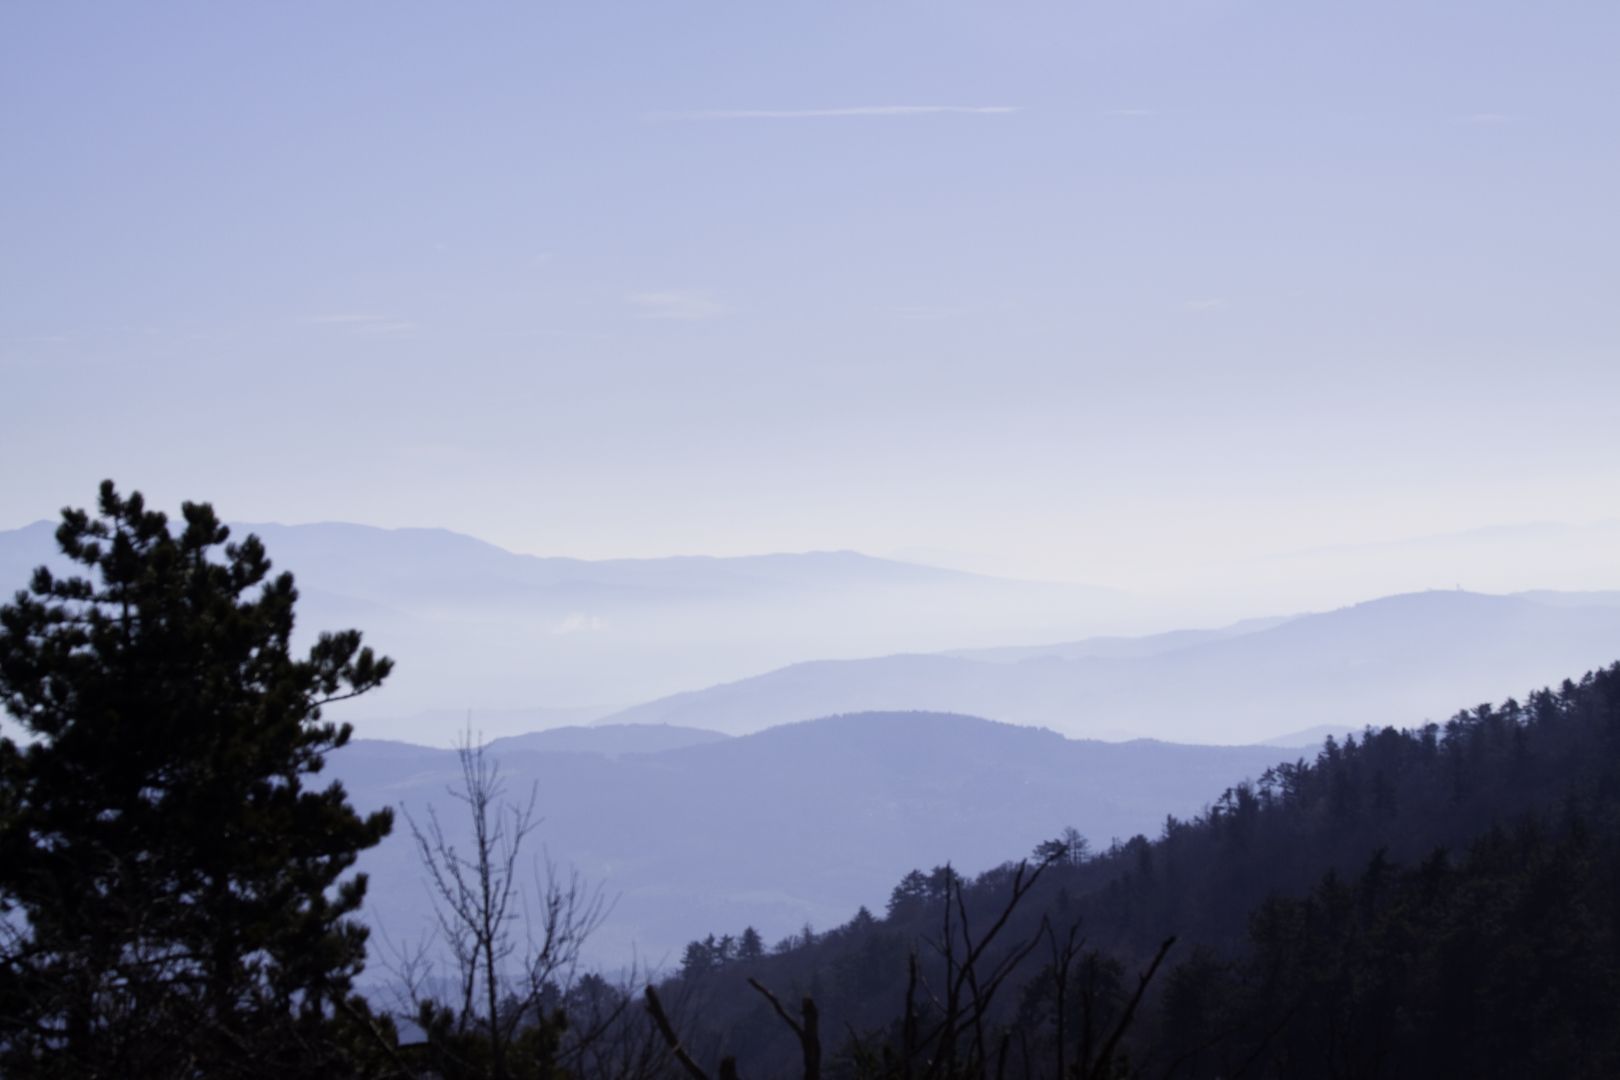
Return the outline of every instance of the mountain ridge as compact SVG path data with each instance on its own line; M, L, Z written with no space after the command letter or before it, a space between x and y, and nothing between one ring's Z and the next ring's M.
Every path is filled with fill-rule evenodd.
M1166 812L1195 813L1209 794L1276 763L1286 753L1267 747L1202 747L1146 742L1120 744L1066 739L1058 733L957 714L871 713L814 719L745 736L620 755L490 744L509 799L523 800L534 789L544 822L533 849L559 853L586 878L619 898L613 922L596 943L604 957L664 956L707 928L752 924L770 936L845 919L862 904L878 904L899 875L921 860L984 867L1074 825L1099 842L1156 827ZM421 822L433 803L449 829L461 827L447 793L461 777L455 751L358 740L329 756L328 769L362 810L391 805ZM415 851L405 822L360 862L373 881L368 917L394 940L416 934L426 918Z
M311 643L317 630L358 627L376 650L396 660L395 673L379 691L356 703L351 716L364 734L435 741L436 729L417 716L473 712L492 719L485 733L496 737L526 730L517 714L540 707L572 711L641 701L766 670L809 656L857 656L995 642L1049 632L1088 632L1133 619L1139 600L1112 589L1012 581L905 563L849 551L595 560L520 554L449 529L395 529L339 523L299 526L236 522L236 536L258 533L275 568L294 572L302 595L295 634ZM63 566L46 522L0 534L0 579L23 588L37 565Z
M1174 740L1234 744L1255 743L1320 725L1350 724L1370 710L1412 723L1443 717L1459 694L1484 692L1501 698L1620 653L1620 609L1606 604L1539 603L1518 595L1492 596L1449 589L1380 598L1259 628L1146 655L1031 656L1015 663L998 663L953 653L911 653L857 660L804 662L700 690L683 692L616 712L599 722L673 722L739 733L807 717L868 710L953 709L1023 724L1048 726L1074 737L1130 733Z

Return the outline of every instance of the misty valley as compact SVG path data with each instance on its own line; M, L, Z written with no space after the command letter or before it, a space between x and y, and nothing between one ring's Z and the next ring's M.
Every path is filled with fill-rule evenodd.
M1281 0L758 0L8 2L0 12L0 1080L1615 1080L1620 1066L1620 4Z
M566 699L511 709L512 682L485 687L487 708L418 708L334 728L323 717L388 686L397 660L307 625L303 614L377 614L379 645L408 657L439 632L465 655L510 647L512 627L555 625L555 596L593 605L594 662L610 672L617 628L628 625L630 665L650 624L692 606L758 640L803 643L805 596L822 596L917 647L942 630L904 621L911 604L1036 587L845 555L618 565L524 559L452 534L343 528L228 528L188 505L183 529L106 487L100 513L0 534L0 566L39 566L5 614L0 667L10 710L5 748L5 1063L19 1075L166 1074L173 1050L152 1041L173 1023L195 1024L184 1066L394 1076L999 1076L1602 1075L1620 1052L1614 1009L1620 888L1620 666L1620 593L1418 593L1201 629L803 661L633 704L594 707ZM313 598L273 573L258 531L304 557ZM1089 620L1088 593L1052 590L1053 607L1022 609L1029 637L1070 603ZM613 697L611 675L584 673L586 699ZM63 895L63 858L94 901ZM467 692L444 656L430 677ZM325 973L299 975L312 955L332 956Z

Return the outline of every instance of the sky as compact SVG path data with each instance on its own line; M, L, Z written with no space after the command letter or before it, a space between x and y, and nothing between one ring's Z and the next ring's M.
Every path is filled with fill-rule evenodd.
M1031 578L1195 588L1259 557L1505 525L1620 519L1620 7L1612 3L954 2L660 3L5 4L0 22L0 529L90 503L104 475L164 505L206 498L231 520L445 526L524 552L596 557L849 548Z

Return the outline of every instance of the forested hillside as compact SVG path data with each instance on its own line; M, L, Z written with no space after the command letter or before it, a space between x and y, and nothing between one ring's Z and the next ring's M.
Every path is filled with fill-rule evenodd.
M1139 836L1096 855L1054 841L1022 866L1009 864L965 881L946 866L914 873L898 884L882 917L865 914L830 933L786 941L773 954L750 960L725 955L719 941L693 943L683 974L664 989L693 999L684 1037L700 1061L735 1056L745 1075L783 1075L795 1069L802 1048L749 979L786 1001L812 998L831 1075L1055 1075L1072 1066L1089 1076L1611 1076L1620 1066L1620 747L1619 665L1517 701L1477 707L1414 731L1378 726L1225 792L1192 820L1167 819L1157 840ZM1164 958L1131 1011L1140 980L1163 949Z

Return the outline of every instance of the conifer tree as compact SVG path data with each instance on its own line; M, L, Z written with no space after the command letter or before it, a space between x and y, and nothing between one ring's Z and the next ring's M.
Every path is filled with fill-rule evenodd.
M315 1075L337 1071L342 1038L332 1017L355 1010L350 983L363 964L365 930L350 919L365 894L364 875L344 877L361 851L378 843L391 829L390 813L357 814L340 785L305 787L329 750L345 745L351 728L322 720L323 706L378 687L392 665L362 646L358 631L321 635L303 658L291 652L296 590L288 572L275 577L256 536L234 544L208 504L185 503L180 528L105 481L96 515L66 509L56 536L63 553L92 576L59 578L43 567L0 613L0 700L30 738L0 741L0 1074L82 1076Z

